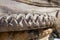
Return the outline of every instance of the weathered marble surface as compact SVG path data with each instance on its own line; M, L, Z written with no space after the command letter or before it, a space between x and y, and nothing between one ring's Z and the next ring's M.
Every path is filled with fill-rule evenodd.
M50 14L50 12L54 11L53 12L57 10L60 10L60 8L49 7L47 8L47 7L37 7L37 6L29 5L24 3L20 3L15 1L12 1L12 0L0 0L0 16L3 16L4 15L7 14L7 11L10 11L8 13L10 13L10 14L19 13L19 12L26 12L27 11L27 12L37 11L42 13L45 13L48 12ZM27 38L27 33L20 33L20 32L13 33L13 32L10 33L10 32L8 33L4 31L4 32L1 31L3 33L0 33L0 40L20 40L21 39L21 40L25 40L25 39L28 40ZM57 19L58 22L57 22L57 26L58 26L57 28L60 26L59 22L60 23L60 16L59 15L60 15L60 12ZM47 40L50 34L46 37L46 36L44 38L41 39L39 38L41 40L43 40L44 39L45 40L45 39ZM6 27L2 28L2 30L6 30ZM13 27L12 28L9 28L11 30L14 31L12 30L13 29ZM26 37L23 39L24 36L26 35ZM2 9L3 8L3 9ZM10 13L11 12L11 13ZM60 30L60 29L59 30ZM45 33L45 32L44 32ZM22 35L23 35L23 36ZM20 36L21 36L21 37ZM41 37L41 36L40 36ZM46 38L47 38L47 39Z
M13 16L15 15L16 14L22 13L23 11L23 13L27 12L31 13L32 12L39 12L37 13L42 14L43 13L44 14L48 13L49 15L53 15L53 16L57 13L54 13L58 10L60 10L60 8L51 8L47 7L49 8L45 7L40 7L29 5L24 3L20 3L12 0L0 0L0 16L4 17L2 16L5 15L3 16L10 14ZM14 28L14 27L9 28L11 27L8 28L6 25L6 27L2 27L1 30L3 30L4 28L4 30L8 29L9 31L9 29L13 31L16 30L19 30ZM13 13L14 15L12 15ZM12 30L13 28L14 30ZM43 10L43 11L42 12L42 10ZM19 28L19 27L18 26L18 28Z
M60 7L60 0L16 0L14 1L26 3L32 5L41 6L45 7L43 6L52 7Z

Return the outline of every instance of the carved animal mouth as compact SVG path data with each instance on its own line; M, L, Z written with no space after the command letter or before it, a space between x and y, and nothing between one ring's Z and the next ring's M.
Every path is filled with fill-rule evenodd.
M3 27L5 29L6 27L6 30L11 30L12 28L12 31L17 30L28 30L41 29L47 29L52 28L53 23L54 25L55 17L53 16L48 14L44 14L32 12L25 12L27 13L21 12L22 13L17 12L17 13L13 11L7 9L6 11L3 7L2 10L3 8L3 12L1 13L7 13L5 14L0 14L1 15L0 18L0 29L1 27L0 31L1 31ZM5 11L4 12L4 10L5 10ZM8 10L8 11L7 12L7 10ZM13 12L14 12L14 13L13 14ZM11 13L12 13L12 14L11 15Z
M1 11L0 11L0 30L2 33L3 31L16 31L17 30L17 31L20 31L20 30L34 30L34 29L44 29L45 28L45 29L52 28L53 23L54 24L55 21L56 15L55 15L56 13L53 13L53 14L48 14L52 12L44 12L45 13L37 12L33 10L33 11L31 10L31 11L28 11L30 8L38 8L39 9L39 7L32 6L24 4L24 5L21 4L21 6L19 6L20 5L20 3L18 3L14 1L11 1L10 0L8 1L9 3L7 3L6 1L5 2L1 0L0 2L1 4L0 4L0 9ZM20 9L23 9L24 10L24 12L21 10ZM25 11L24 8L26 9ZM17 4L19 4L18 6ZM11 7L11 5L13 6ZM36 10L39 11L39 10ZM23 7L25 7L23 8ZM27 8L27 7L29 7ZM27 10L27 9L29 9ZM53 14L55 14L53 15ZM11 4L12 3L12 4ZM14 4L15 4L15 5ZM8 5L9 5L9 6ZM14 6L13 5L14 5ZM17 6L16 5L17 5ZM24 5L25 5L25 6ZM10 7L9 6L10 6ZM21 8L20 7L21 7ZM19 9L20 8L20 9ZM17 9L18 9L18 10ZM55 12L55 11L54 11ZM58 13L57 13L58 14ZM3 30L4 29L4 30Z

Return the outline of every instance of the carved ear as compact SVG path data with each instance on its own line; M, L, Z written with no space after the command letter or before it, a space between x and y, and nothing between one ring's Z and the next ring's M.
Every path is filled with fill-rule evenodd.
M54 12L49 13L49 15L54 17L58 18L59 12L59 10Z

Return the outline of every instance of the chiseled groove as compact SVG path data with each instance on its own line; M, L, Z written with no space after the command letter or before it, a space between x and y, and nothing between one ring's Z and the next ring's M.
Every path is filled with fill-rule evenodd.
M41 27L39 28L44 27L50 26L51 22L54 21L55 18L52 18L52 16L46 14L42 15L44 14L33 14L29 13L25 14L20 13L22 14L15 14L17 15L13 14L14 15L10 14L11 15L7 14L9 15L7 16L0 17L0 26L13 26L13 27L17 26L15 27L20 26L22 28L27 27L31 27L29 28L34 27ZM52 22L52 24L53 24L53 23Z
M13 0L15 1L25 3L27 4L36 6L41 7L60 7L59 4L60 6L59 0L58 1L54 0Z

